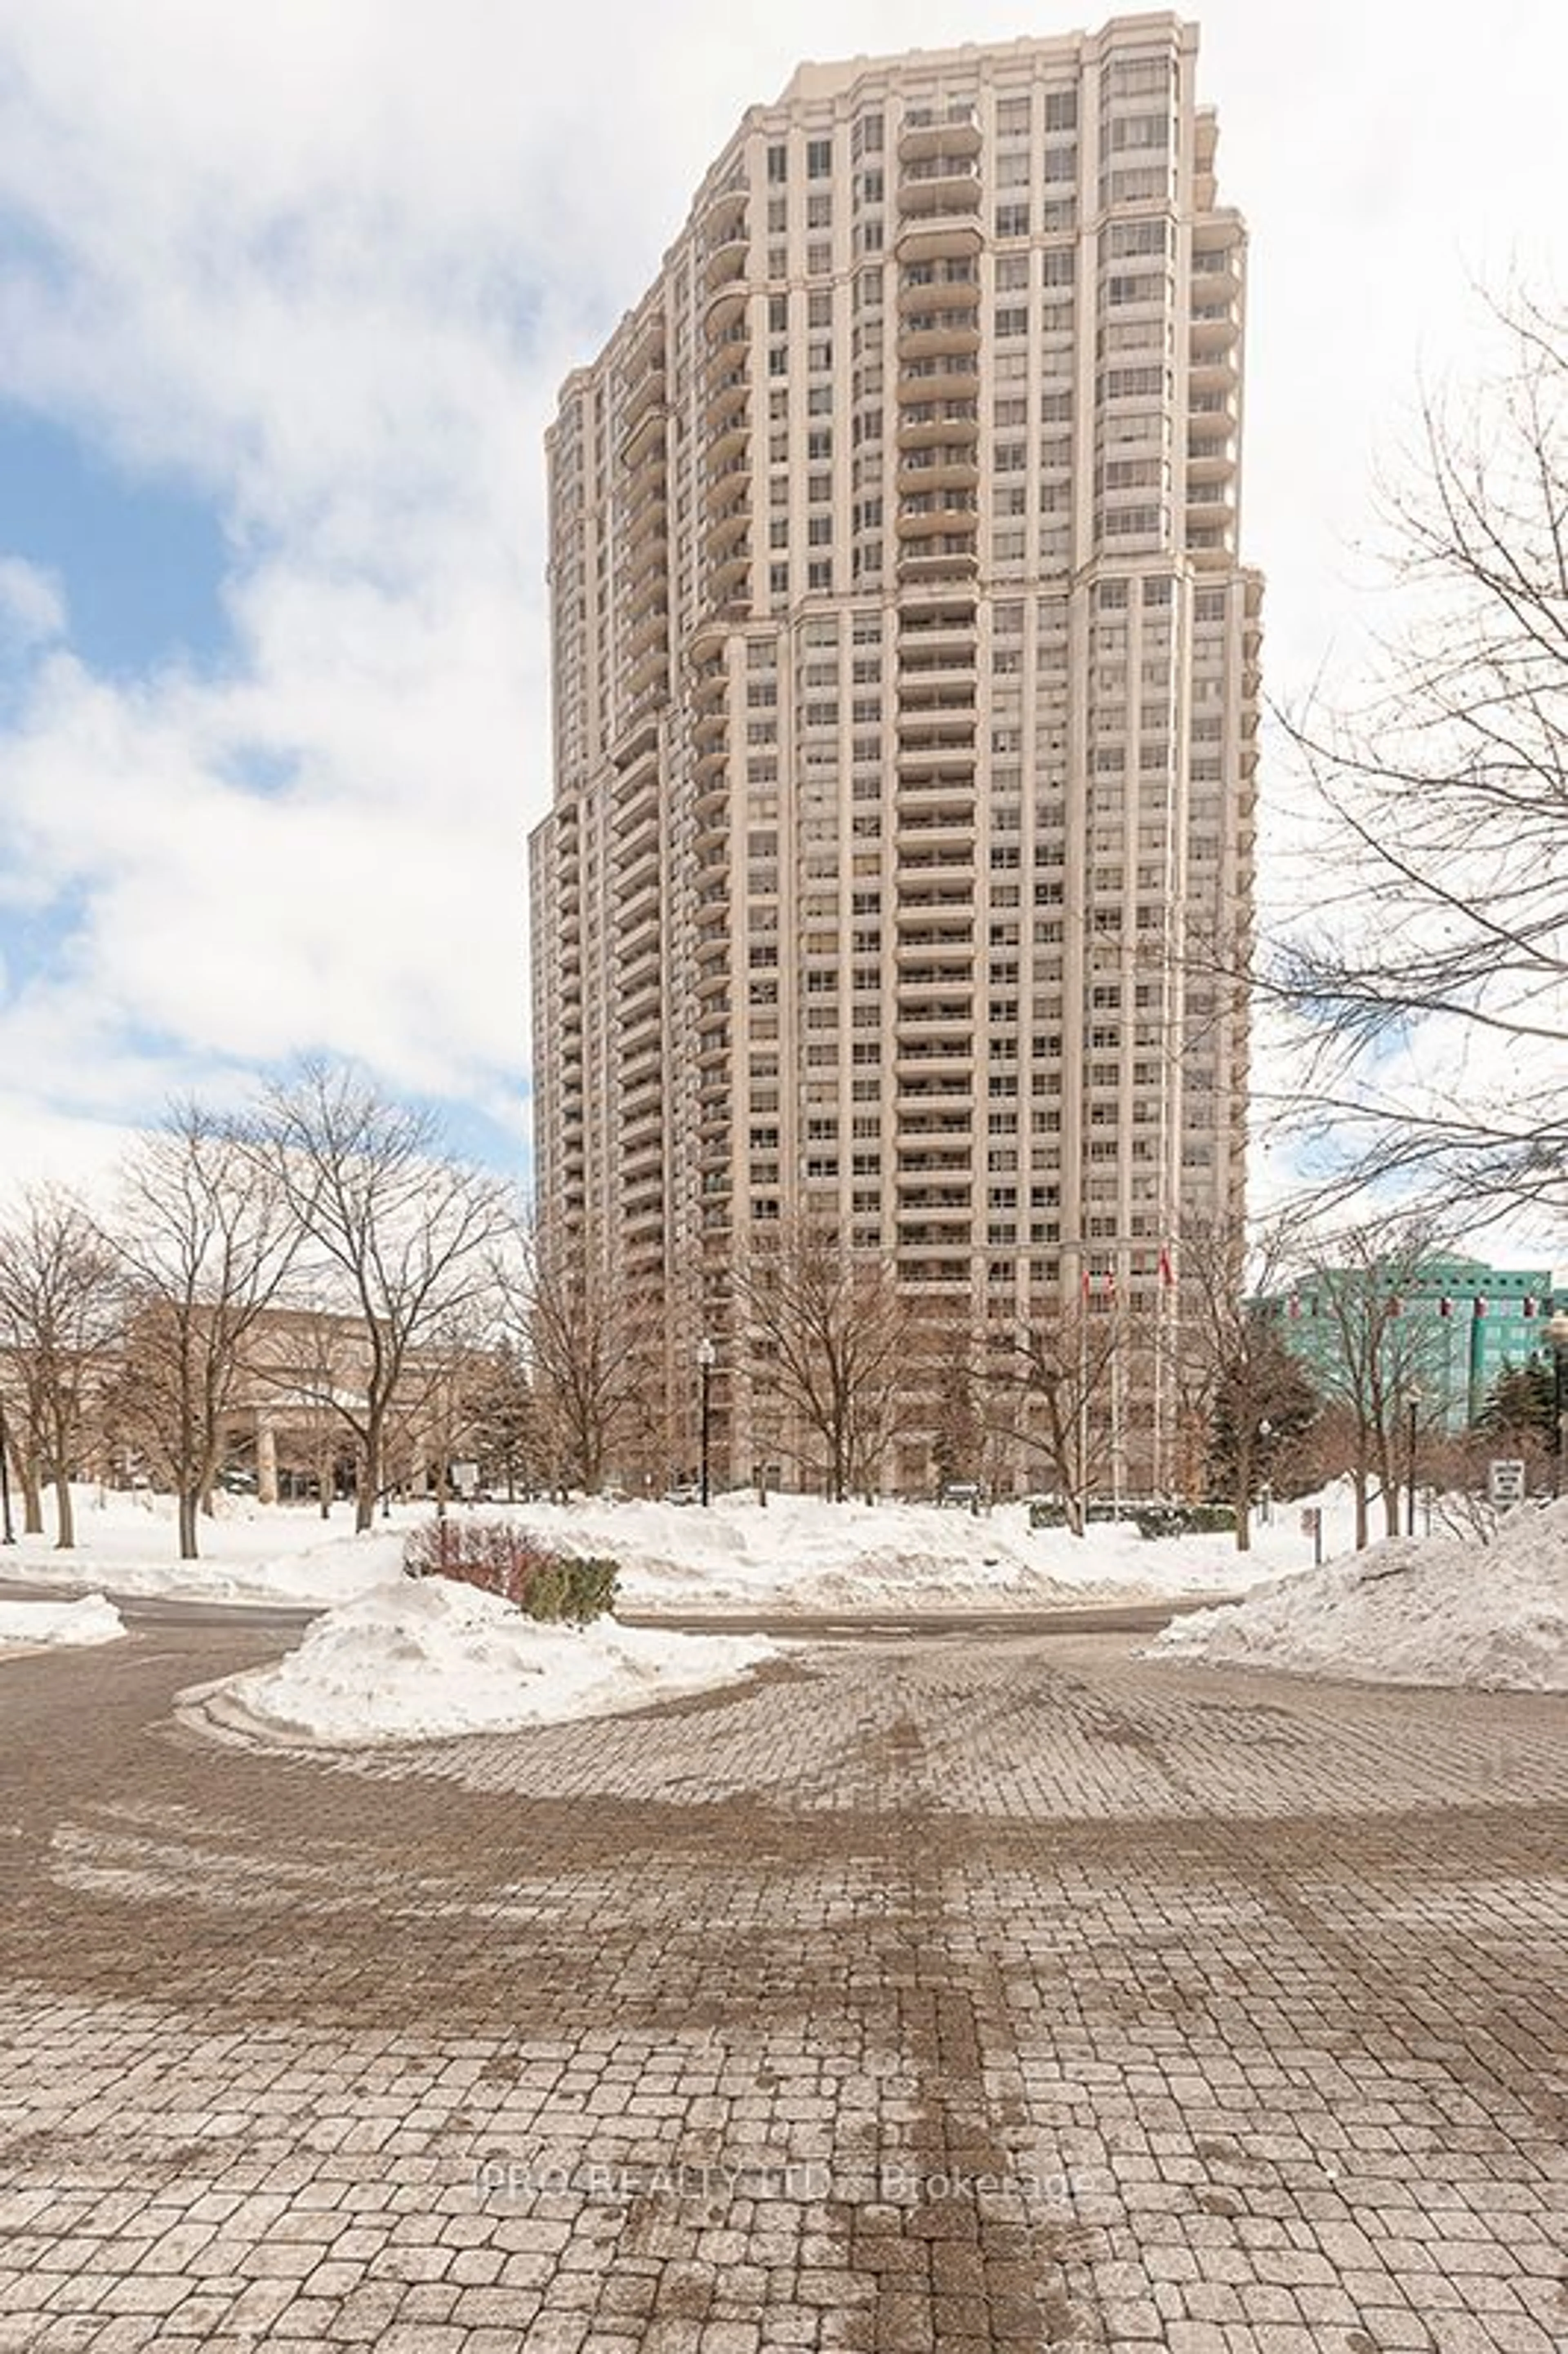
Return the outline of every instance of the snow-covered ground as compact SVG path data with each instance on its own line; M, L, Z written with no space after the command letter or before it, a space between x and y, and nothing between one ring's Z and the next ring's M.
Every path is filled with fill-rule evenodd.
M983 1515L919 1504L829 1504L816 1499L779 1494L761 1508L749 1494L716 1497L710 1508L652 1501L548 1503L486 1508L519 1521L564 1552L613 1556L620 1569L622 1606L635 1611L793 1612L1071 1606L1074 1603L1239 1593L1260 1580L1290 1574L1312 1557L1294 1506L1256 1530L1253 1553L1240 1556L1226 1534L1146 1543L1130 1526L1094 1527L1082 1541L1061 1532L1031 1531L1022 1505L1002 1505ZM313 1507L261 1507L249 1500L220 1498L217 1518L201 1524L202 1560L178 1563L169 1500L85 1488L78 1491L78 1549L61 1554L46 1537L26 1539L0 1563L0 1575L59 1585L103 1586L119 1595L330 1606L397 1582L404 1534L432 1508L406 1506L358 1538L345 1504L323 1522ZM1335 1499L1328 1515L1330 1551L1350 1544L1349 1509Z
M101 1595L94 1594L71 1602L0 1601L0 1654L12 1646L90 1646L112 1641L126 1632L118 1611Z
M1504 1517L1493 1543L1450 1536L1385 1540L1360 1554L1274 1585L1235 1605L1207 1609L1172 1622L1156 1641L1149 1657L1276 1669L1361 1681L1568 1691L1568 1499L1549 1507L1518 1507Z
M312 1624L299 1648L277 1663L181 1695L186 1712L220 1728L337 1745L437 1738L617 1712L733 1681L779 1654L776 1646L761 1638L685 1634L621 1627L609 1617L580 1629L540 1625L503 1600L449 1579L433 1578L371 1594L334 1609Z

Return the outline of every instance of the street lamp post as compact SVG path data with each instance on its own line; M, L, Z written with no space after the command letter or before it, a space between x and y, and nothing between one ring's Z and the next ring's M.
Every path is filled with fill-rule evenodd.
M1272 1524L1272 1489L1269 1443L1273 1436L1273 1424L1266 1416L1257 1424L1257 1438L1260 1458L1258 1492L1260 1517L1266 1525Z
M1406 1534L1412 1538L1416 1534L1418 1413L1420 1403L1420 1393L1412 1389L1407 1399L1407 1521Z
M710 1494L711 1384L716 1352L713 1340L705 1335L699 1340L696 1352L700 1389L700 1502L705 1507L709 1506Z
M3 1542L6 1546L16 1543L12 1517L8 1457L8 1436L3 1398L0 1401L0 1517L3 1521Z
M1565 1434L1565 1418L1568 1415L1568 1309L1558 1308L1546 1323L1544 1332L1553 1350L1552 1416L1552 1495L1555 1500L1563 1493L1562 1478Z

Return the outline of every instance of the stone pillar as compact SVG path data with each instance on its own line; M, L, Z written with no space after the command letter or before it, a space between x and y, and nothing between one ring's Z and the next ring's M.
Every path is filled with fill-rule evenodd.
M271 1425L259 1416L256 1434L257 1456L258 1501L267 1505L275 1505L279 1500L276 1434Z

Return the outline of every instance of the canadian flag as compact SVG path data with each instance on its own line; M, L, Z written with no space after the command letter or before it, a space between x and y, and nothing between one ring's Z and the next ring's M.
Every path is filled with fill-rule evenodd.
M1537 1302L1533 1297L1526 1296L1522 1301L1521 1312L1524 1319L1533 1319L1537 1313Z
M1439 1316L1445 1319L1448 1319L1452 1317L1454 1310L1454 1303L1451 1298L1444 1297L1439 1299L1438 1308Z
M1160 1282L1167 1288L1173 1287L1175 1279L1170 1246L1162 1246L1159 1253L1158 1270Z
M1473 1314L1476 1319L1484 1318L1487 1312L1487 1303L1484 1297L1478 1295L1473 1299Z

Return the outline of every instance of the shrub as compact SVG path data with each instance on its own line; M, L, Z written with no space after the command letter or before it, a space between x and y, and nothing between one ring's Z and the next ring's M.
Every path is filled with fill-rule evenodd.
M1141 1507L1136 1516L1139 1535L1150 1540L1191 1534L1234 1532L1235 1527L1235 1508L1226 1503L1211 1502L1184 1504L1170 1503Z
M619 1576L613 1561L599 1558L576 1559L557 1553L514 1522L464 1519L426 1521L409 1533L404 1547L404 1574L416 1577L442 1576L471 1585L513 1603L537 1620L584 1625L613 1609Z

